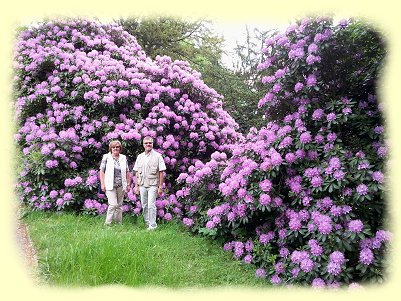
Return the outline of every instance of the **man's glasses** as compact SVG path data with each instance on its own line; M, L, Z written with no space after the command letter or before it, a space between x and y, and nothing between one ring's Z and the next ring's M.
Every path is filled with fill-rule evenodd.
M150 144L150 145L154 143L152 142L145 142L142 144L147 145L145 144Z

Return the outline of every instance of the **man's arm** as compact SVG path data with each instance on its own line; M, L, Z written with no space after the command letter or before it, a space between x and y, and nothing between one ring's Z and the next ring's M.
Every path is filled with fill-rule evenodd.
M161 195L163 191L162 189L164 181L164 172L162 171L160 172L159 173L159 184L157 192L158 192L158 195Z
M160 154L159 161L159 181L158 194L161 195L163 191L162 188L163 188L164 180L164 172L166 169L165 163L163 158Z
M160 171L162 172L159 172L159 188L162 188L164 183L164 171Z

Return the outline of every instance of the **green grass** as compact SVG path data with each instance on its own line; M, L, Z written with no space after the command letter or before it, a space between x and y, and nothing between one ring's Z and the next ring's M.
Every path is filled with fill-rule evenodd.
M199 288L228 286L261 288L266 286L266 282L255 278L255 268L233 259L231 254L223 251L221 247L203 237L194 236L184 230L182 226L172 222L159 225L156 231L147 231L141 218L137 220L132 217L124 217L122 225L104 226L104 216L95 217L67 214L61 214L37 212L31 212L22 218L27 225L33 243L38 252L40 277L46 284L58 286L81 287L111 284L119 284L134 287L155 287L176 288L195 287Z

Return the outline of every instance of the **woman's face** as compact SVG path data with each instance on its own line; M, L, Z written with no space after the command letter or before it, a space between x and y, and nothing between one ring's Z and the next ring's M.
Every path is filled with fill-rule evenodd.
M119 155L121 148L121 146L117 144L118 145L114 145L110 148L112 149L112 154L115 155Z

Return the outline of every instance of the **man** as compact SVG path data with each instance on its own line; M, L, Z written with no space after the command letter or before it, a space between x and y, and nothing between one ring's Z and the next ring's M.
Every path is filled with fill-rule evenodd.
M153 137L146 136L143 140L143 144L145 151L138 156L135 162L133 169L135 176L135 188L134 190L135 194L140 194L142 209L143 207L143 212L144 220L149 230L153 230L157 227L156 220L156 207L155 203L157 195L161 195L164 181L164 172L166 169L165 163L161 154L153 150Z

